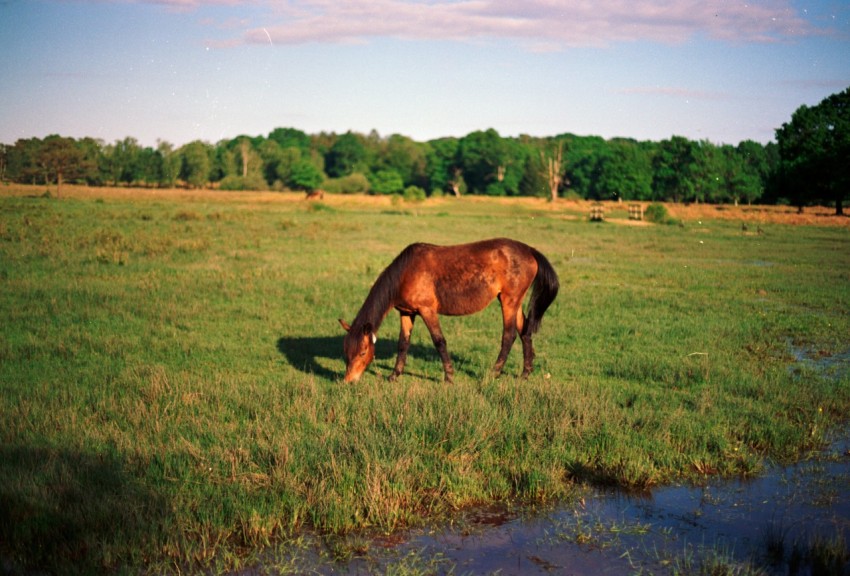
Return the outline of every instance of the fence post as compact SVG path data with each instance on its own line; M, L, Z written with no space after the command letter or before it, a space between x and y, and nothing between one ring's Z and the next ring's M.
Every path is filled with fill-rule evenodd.
M602 204L598 204L591 205L590 216L590 220L593 221L600 222L604 220L604 208Z
M642 204L629 204L629 220L643 220L644 209Z

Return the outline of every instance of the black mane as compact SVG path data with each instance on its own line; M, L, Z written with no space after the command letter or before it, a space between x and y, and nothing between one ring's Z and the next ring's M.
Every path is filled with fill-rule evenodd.
M402 251L387 267L378 277L371 288L367 297L352 324L351 333L359 333L366 324L371 324L373 332L376 332L397 298L402 275L416 251L422 244L411 244Z

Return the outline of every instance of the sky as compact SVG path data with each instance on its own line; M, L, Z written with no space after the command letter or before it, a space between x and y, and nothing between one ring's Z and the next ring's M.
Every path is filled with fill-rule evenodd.
M421 141L495 128L502 136L576 134L658 141L677 135L720 144L752 140L767 143L800 105L815 105L826 97L850 87L850 2L843 0L802 1L780 0L349 0L0 0L0 143L50 135L99 138L109 143L131 136L147 147L161 140L180 146L196 139L212 143L242 135L266 136L277 127L293 127L312 135L321 132L399 134Z

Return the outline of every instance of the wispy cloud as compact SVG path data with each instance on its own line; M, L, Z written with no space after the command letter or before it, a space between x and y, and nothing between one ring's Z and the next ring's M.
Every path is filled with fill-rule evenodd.
M241 35L228 39L227 43L269 43L269 38L275 44L328 43L361 43L377 38L425 40L477 41L483 39L516 41L531 50L547 50L581 46L599 46L643 40L673 44L681 43L696 37L706 37L729 42L776 42L826 32L810 23L788 0L754 0L748 3L723 0L532 0L521 2L505 0L255 0L249 4L262 9L264 21L247 28ZM183 10L232 4L233 0L140 0Z
M135 3L160 5L179 12L188 12L206 6L237 6L241 4L252 3L254 2L240 2L240 0L135 0ZM111 0L117 3L124 2L133 2L133 0Z
M412 40L447 40L463 42L485 39L499 39L519 42L529 49L554 49L579 46L599 46L643 40L675 44L697 37L705 37L732 42L776 42L824 32L812 24L786 0L765 0L748 3L723 0L531 0L520 2L513 0L293 0L278 2L257 0L253 3L266 9L268 20L230 40L236 43L269 43L269 36L275 44L328 43L358 43L385 37ZM147 0L181 9L197 8L209 4L228 4L229 0Z

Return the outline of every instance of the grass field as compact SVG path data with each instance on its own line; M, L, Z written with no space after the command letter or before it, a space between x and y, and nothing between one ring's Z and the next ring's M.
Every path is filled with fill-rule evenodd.
M610 484L639 489L707 474L754 475L770 460L791 460L813 447L850 411L850 376L789 366L796 354L819 358L847 352L850 341L850 228L840 220L823 218L820 226L775 224L770 211L681 213L682 225L627 225L625 208L609 206L609 223L588 223L584 204L444 198L413 205L384 198L334 197L310 204L300 195L64 188L62 200L41 197L43 188L0 187L0 421L0 555L5 569L91 572L107 569L230 569L251 564L262 549L307 528L330 534L366 528L384 532L449 516L461 507L496 500L551 500L569 498L577 483ZM560 275L562 289L536 338L536 371L526 382L513 377L522 370L518 342L501 379L487 376L500 344L498 304L475 316L444 319L443 328L457 372L453 386L443 384L442 367L423 324L415 327L406 376L390 385L399 318L392 312L381 329L376 361L357 385L343 385L342 332L336 318L352 319L380 271L410 242L456 243L495 236L520 239L545 253Z

